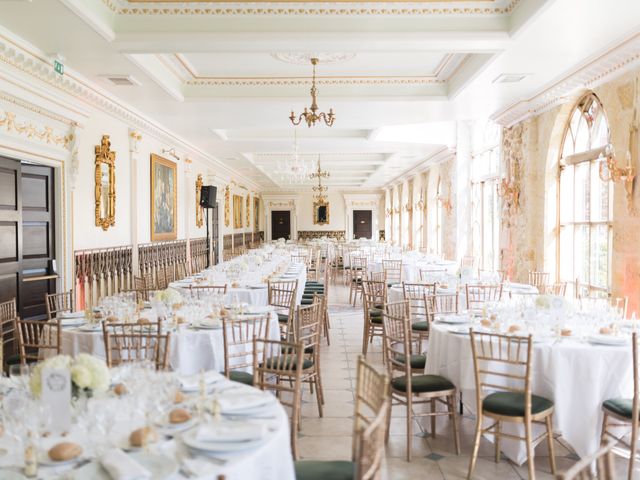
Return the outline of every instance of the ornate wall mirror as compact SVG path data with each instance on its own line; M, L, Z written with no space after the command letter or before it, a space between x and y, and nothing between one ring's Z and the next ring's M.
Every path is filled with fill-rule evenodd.
M318 224L321 225L330 223L329 206L329 202L314 202L314 224Z
M110 141L108 135L103 135L100 145L95 146L95 225L101 227L105 231L111 226L115 225L115 204L116 200L115 185L115 152L110 151Z

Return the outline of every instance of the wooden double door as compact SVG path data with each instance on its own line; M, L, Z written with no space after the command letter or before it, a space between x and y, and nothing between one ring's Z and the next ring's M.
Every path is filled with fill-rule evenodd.
M271 211L271 236L272 240L278 240L279 238L283 238L288 241L291 237L291 211Z
M27 319L46 319L45 295L56 291L56 276L52 270L52 262L55 258L54 171L51 167L33 165L10 159L0 157L0 303L16 298L19 315Z
M373 238L372 233L372 210L353 210L353 238L356 239L364 238L371 239Z

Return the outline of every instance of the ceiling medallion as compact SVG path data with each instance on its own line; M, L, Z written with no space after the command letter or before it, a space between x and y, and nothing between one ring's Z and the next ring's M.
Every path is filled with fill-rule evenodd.
M320 120L324 121L327 126L331 127L335 120L335 116L331 107L329 110L329 114L325 114L325 112L316 113L318 109L317 100L316 75L316 66L318 62L318 58L311 58L311 62L313 66L312 86L310 91L312 99L312 103L309 109L305 107L304 112L296 118L294 111L292 110L289 118L295 126L299 125L303 120L307 123L308 127L314 126Z
M332 53L311 53L289 52L278 52L270 54L272 57L282 62L296 64L305 64L311 61L312 58L317 58L319 63L327 64L347 62L355 58L356 54L354 53L342 53L338 52Z

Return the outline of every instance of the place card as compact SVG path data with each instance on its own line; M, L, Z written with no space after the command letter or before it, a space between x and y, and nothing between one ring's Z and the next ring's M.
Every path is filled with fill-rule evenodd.
M69 431L71 424L71 382L70 371L66 369L47 369L42 369L41 378L41 383L42 387L41 396L41 401L50 407L52 413L51 420L51 428L52 432L59 433Z

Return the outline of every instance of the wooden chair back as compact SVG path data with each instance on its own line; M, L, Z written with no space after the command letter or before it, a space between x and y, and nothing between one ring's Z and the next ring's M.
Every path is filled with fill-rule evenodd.
M584 458L579 461L566 471L557 475L556 480L614 480L619 478L616 474L615 462L612 450L616 442L609 442L593 454ZM595 463L595 472L593 467Z
M475 264L476 260L474 256L467 255L462 258L461 263L461 268L469 268L474 269Z
M540 271L528 271L528 283L538 288L543 291L545 287L549 284L549 273Z
M477 407L479 412L482 411L482 403L485 395L498 391L523 393L525 400L525 416L531 414L532 336L522 337L488 333L475 332L471 329L470 338L475 375Z
M502 300L503 284L491 285L470 285L465 285L467 309L482 309L487 302L496 302Z
M365 314L368 314L369 309L374 308L382 308L387 300L387 286L386 282L382 281L364 280L363 283L363 306Z
M271 315L266 314L250 318L234 319L227 317L222 317L223 329L224 361L224 374L228 379L232 370L243 370L249 368L253 368L254 360L253 358L256 354L261 362L264 357L264 353L261 349L257 351L253 349L253 338L268 338Z
M171 332L162 333L161 322L154 322L147 324L123 323L112 323L102 322L107 365L112 367L128 363L147 361L153 362L158 370L168 370L168 365Z
M368 261L367 257L360 254L355 254L350 257L350 262L351 278L363 280L367 278L367 271Z
M404 300L409 302L409 304L411 315L414 320L426 318L426 313L425 295L435 295L436 291L436 284L412 283L403 283L403 296Z
M426 315L429 323L433 322L435 315L440 315L455 314L459 313L459 293L453 294L444 294L426 295L425 297Z
M46 299L46 304L48 320L54 319L59 313L66 312L72 312L74 309L74 298L73 291L69 291L65 292L52 294L46 294L45 301Z
M554 283L556 284L546 285L545 288L540 292L549 295L562 296L564 297L566 293L567 287L567 282Z
M0 359L0 372L1 372L8 357L17 353L19 353L16 335L16 324L17 312L16 299L14 298L11 300L0 303L0 331L2 346L2 355Z
M403 267L402 260L383 259L382 264L383 272L385 272L385 278L388 283L394 284L398 284L402 283L402 275Z
M394 317L405 318L411 319L411 312L408 300L401 300L403 301L391 302L385 304L385 311L390 315Z
M60 319L45 322L38 320L23 320L17 317L14 320L17 333L17 340L21 363L23 364L40 361L43 357L43 351L55 356L61 353L61 328Z
M360 480L375 480L381 478L383 465L385 457L385 444L387 416L390 409L391 399L386 397L370 424L356 434L355 438L358 455L355 460L356 466L355 479Z
M319 354L320 338L322 325L321 318L321 305L322 299L318 296L314 294L312 305L297 306L297 313L295 319L294 338L294 342L298 344L302 344L305 352L313 352L314 358Z
M405 377L407 383L406 392L411 392L411 362L403 359L409 357L414 351L410 327L410 319L406 317L393 316L384 311L383 316L384 345L383 352L391 381L397 377Z
M224 295L227 293L227 284L223 285L191 285L189 290L192 297L200 298L215 294Z

